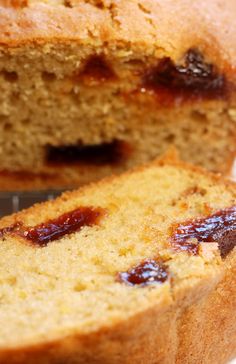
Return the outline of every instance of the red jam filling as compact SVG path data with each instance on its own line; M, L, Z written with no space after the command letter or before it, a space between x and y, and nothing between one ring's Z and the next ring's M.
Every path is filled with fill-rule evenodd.
M165 58L160 61L156 67L151 70L145 75L143 83L144 89L149 89L158 93L167 91L178 96L187 96L191 97L198 96L203 96L209 98L219 97L225 94L226 87L225 86L225 80L224 76L219 74L213 65L205 62L201 53L195 49L191 49L185 54L184 65L177 65L169 58Z
M74 145L52 146L48 146L47 150L47 154L46 158L48 163L57 165L64 164L86 164L102 166L103 165L107 165L118 164L127 159L131 151L130 147L127 142L115 140L109 143L105 143L94 145Z
M68 213L62 215L55 219L50 220L47 222L25 230L23 234L25 238L36 244L42 245L46 245L50 242L58 239L62 237L67 234L70 234L74 232L79 231L82 227L87 226L91 226L97 223L102 211L101 209L95 209L88 207L81 207Z
M168 274L167 267L162 263L149 259L151 260L146 260L141 263L135 267L131 269L126 272L121 272L118 276L118 280L127 284L131 286L139 285L140 286L145 286L150 285L156 283L164 283L168 278Z
M115 78L115 74L108 62L103 55L94 55L89 58L86 63L83 70L77 77L81 77L86 80L91 82L95 81L104 82L108 80L111 80Z
M78 231L85 226L91 226L98 223L100 219L104 212L101 208L80 207L74 210L59 216L46 222L33 227L24 227L21 223L17 223L11 226L4 228L0 231L0 236L4 236L6 234L17 234L23 237L33 243L40 246L46 246L50 242L57 240L66 235Z
M175 249L189 252L196 255L198 252L198 242L216 242L218 243L222 258L226 257L236 244L236 206L230 207L232 208L223 209L208 217L186 222L180 224L175 228L171 238L171 242Z

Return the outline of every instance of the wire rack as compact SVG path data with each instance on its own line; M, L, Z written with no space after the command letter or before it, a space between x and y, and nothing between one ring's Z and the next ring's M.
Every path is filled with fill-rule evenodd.
M42 191L18 192L0 192L0 217L13 213L31 206L36 203L54 199L55 198L63 192L63 190L50 190L46 191Z

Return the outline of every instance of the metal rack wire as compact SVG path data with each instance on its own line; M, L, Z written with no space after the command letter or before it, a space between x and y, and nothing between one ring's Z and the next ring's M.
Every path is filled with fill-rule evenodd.
M19 192L0 192L0 217L13 213L31 206L36 203L42 202L47 200L51 200L55 198L63 192L63 190L50 190L46 191L41 191Z

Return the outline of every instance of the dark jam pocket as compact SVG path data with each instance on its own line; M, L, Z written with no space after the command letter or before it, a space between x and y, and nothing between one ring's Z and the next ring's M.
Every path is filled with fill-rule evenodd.
M26 239L36 244L45 245L51 241L57 240L65 235L78 231L85 226L90 226L96 224L98 220L101 215L102 211L101 209L95 209L88 207L80 207L80 208L64 214L55 219L50 220L46 222L31 228L26 229L23 234Z
M224 76L219 74L213 65L205 62L203 56L196 49L191 49L185 54L184 65L177 65L169 58L165 58L160 61L157 66L147 72L144 78L144 82L143 87L158 92L165 88L168 91L185 96L195 96L197 95L211 98L216 97L223 96L225 92L225 80Z
M208 217L185 222L180 224L175 227L171 238L171 242L173 247L178 250L187 251L194 254L198 254L198 242L216 242L218 243L222 258L226 257L229 252L233 249L236 244L236 206L227 209L223 209Z
M75 145L51 146L47 146L47 154L46 159L48 164L84 164L97 165L118 164L127 159L129 155L131 150L128 144L122 141L115 140L109 143L105 143L94 145Z
M103 55L95 55L93 56L92 56L87 60L81 73L77 74L79 75L74 77L77 78L81 78L85 80L86 81L93 81L102 82L114 79L115 78L115 74L109 63L105 58Z
M33 227L26 227L21 223L17 223L11 226L4 228L0 231L0 237L9 234L16 234L21 236L28 240L32 243L41 246L46 246L49 242L54 241L68 234L78 231L85 226L91 226L97 224L99 220L104 213L104 210L100 208L81 207L79 208L59 216L46 222Z
M158 262L154 260L146 260L126 272L122 272L118 274L118 281L123 282L129 285L133 286L137 285L141 286L145 286L157 283L163 283L167 280L168 276L167 267L162 263Z

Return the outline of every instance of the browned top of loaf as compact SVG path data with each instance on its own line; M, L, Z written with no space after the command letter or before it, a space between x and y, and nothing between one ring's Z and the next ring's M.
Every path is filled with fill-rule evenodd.
M139 50L145 49L146 54L153 54L160 51L174 59L178 59L188 48L195 47L203 49L217 65L223 67L228 70L236 68L236 0L199 0L195 2L191 0L63 0L0 0L0 44L10 46L17 46L28 42L32 43L39 42L62 42L74 40L83 44L88 44L96 46L118 47Z

